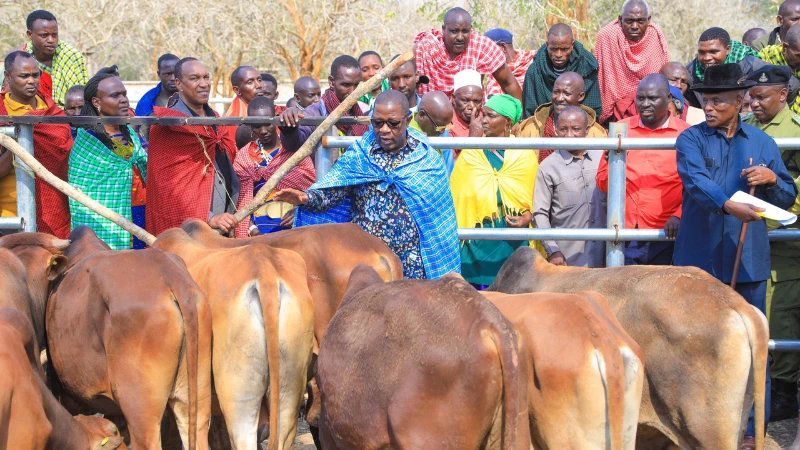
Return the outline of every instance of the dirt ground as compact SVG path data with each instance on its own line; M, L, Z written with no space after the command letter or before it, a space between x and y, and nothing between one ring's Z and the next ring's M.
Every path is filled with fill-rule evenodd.
M766 445L766 450L779 450L788 448L793 441L797 430L797 419L789 419L784 421L771 423L768 428L768 433Z
M768 434L766 444L766 450L780 450L788 448L794 439L797 428L797 419L790 419L784 421L771 423L768 428ZM307 424L303 422L298 424L298 433L292 450L315 450L312 437L309 433Z

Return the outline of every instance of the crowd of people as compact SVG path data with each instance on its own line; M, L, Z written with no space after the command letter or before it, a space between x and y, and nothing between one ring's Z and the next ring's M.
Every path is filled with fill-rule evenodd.
M268 203L240 224L234 216L308 139L315 127L300 123L301 118L326 116L385 65L377 51L337 56L331 64L327 89L306 75L294 81L294 94L285 107L276 105L279 84L274 76L250 66L236 67L230 79L236 97L224 116L280 118L280 125L213 126L37 125L34 131L35 156L48 170L154 235L194 217L227 235L241 237L326 222L354 222L383 241L400 257L407 278L435 278L457 271L479 289L491 285L501 265L519 246L533 246L554 265L604 267L604 243L591 241L458 241L457 228L606 228L607 155L597 150L432 149L427 137L606 137L609 122L625 123L629 137L677 139L676 150L638 150L627 153L625 229L664 229L668 241L624 243L625 264L690 265L702 268L723 282L731 283L741 224L749 222L736 289L746 300L770 316L771 333L775 339L800 339L800 242L768 242L767 230L781 226L760 216L758 207L730 200L737 191L753 191L756 197L799 213L800 152L778 150L773 137L800 137L800 24L800 0L783 1L774 30L750 29L736 42L724 28L711 27L699 36L696 57L688 62L670 61L666 36L653 20L646 0L626 0L617 19L599 30L593 54L575 38L569 25L558 23L547 31L547 42L536 50L517 49L511 32L497 28L478 34L467 11L454 7L444 15L442 27L415 35L415 58L405 63L345 114L370 120L336 125L339 136L360 136L323 177L317 177L313 157L307 157L283 178ZM216 117L208 102L212 90L210 70L196 58L165 53L157 61L158 84L131 107L116 66L104 68L89 78L81 52L59 39L59 24L54 14L38 9L27 17L27 41L5 57L0 115ZM113 250L145 247L116 225L36 179L37 229L64 238L78 225L89 225ZM775 353L772 368L772 419L796 416L800 354ZM14 158L6 151L0 153L0 216L17 215Z

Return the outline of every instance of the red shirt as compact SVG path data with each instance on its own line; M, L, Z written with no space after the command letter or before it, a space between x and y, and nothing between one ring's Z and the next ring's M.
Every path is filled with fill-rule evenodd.
M671 216L681 217L682 184L678 174L675 150L635 150L627 152L625 228L662 229ZM676 137L684 130L691 126L687 123L670 115L670 120L658 129L652 130L642 125L639 114L621 121L628 124L628 138L661 138ZM604 158L600 163L596 178L598 188L604 192L608 192L608 163Z

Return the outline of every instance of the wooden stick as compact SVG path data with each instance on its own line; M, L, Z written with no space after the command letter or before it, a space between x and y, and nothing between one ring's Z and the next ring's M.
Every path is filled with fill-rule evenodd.
M78 189L57 177L40 164L35 158L24 149L13 139L0 133L0 146L5 147L30 168L36 176L67 196L82 204L96 213L118 225L148 245L152 245L156 239L153 235L91 198ZM27 221L35 218L26 218Z
M236 222L241 222L266 202L269 195L285 175L302 161L306 157L311 155L314 149L324 134L337 120L354 106L360 97L377 88L381 82L402 65L414 58L414 50L408 50L367 81L361 84L336 108L326 118L314 131L300 148L273 174L251 202L235 214Z
M740 270L744 244L745 241L749 223L743 223L739 238L734 264L730 286L734 289L736 288L738 276ZM749 193L752 197L754 195L756 186L751 186Z

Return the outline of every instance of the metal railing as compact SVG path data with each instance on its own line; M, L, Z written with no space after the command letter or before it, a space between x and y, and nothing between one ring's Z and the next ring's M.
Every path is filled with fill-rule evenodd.
M568 240L595 240L607 242L606 262L608 267L623 265L622 242L627 241L658 241L667 240L663 230L624 229L625 208L626 162L627 151L648 150L671 150L675 148L675 138L628 138L625 124L611 123L609 138L446 138L436 137L428 138L432 147L450 149L515 149L530 150L547 149L580 150L588 149L609 150L608 223L607 229L536 229L459 228L460 240L538 240L549 239ZM0 123L16 124L17 128L0 126L0 132L15 136L23 147L33 155L33 123L68 123L79 125L99 123L141 125L231 125L272 123L280 126L279 118L245 118L231 117L221 118L199 117L186 118L126 117L60 117L0 116ZM0 218L0 230L14 230L35 231L34 181L27 168L17 162L16 169L19 218ZM338 158L339 150L353 144L359 138L338 136L336 127L329 129L315 152L315 162L318 179L326 174ZM800 240L800 230L777 230L767 233L771 241ZM789 351L800 351L800 341L771 341L770 349ZM781 150L800 150L800 138L777 138L776 143ZM369 119L348 117L338 120L339 124L368 123ZM318 126L325 118L301 118L300 125Z

